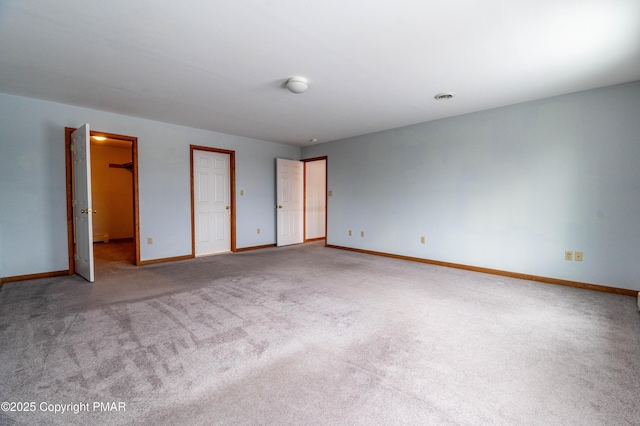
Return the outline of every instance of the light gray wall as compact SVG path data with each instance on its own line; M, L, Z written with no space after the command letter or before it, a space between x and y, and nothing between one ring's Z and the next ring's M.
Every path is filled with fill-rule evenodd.
M333 192L328 205L328 243L343 246L629 289L640 290L640 81L476 113L303 148L302 159L328 155L328 190ZM584 262L564 261L564 250L583 251ZM420 236L426 236L426 244L420 244Z
M300 151L298 147L249 139L78 107L8 95L0 93L0 248L1 276L7 277L68 269L67 246L64 127L77 127L87 122L93 130L138 137L140 229L142 261L191 254L191 225L189 144L236 150L236 182L238 191L244 188L245 196L237 196L237 247L246 247L275 243L275 157L299 159ZM147 237L153 237L153 245L146 245ZM255 232L260 226L261 234Z

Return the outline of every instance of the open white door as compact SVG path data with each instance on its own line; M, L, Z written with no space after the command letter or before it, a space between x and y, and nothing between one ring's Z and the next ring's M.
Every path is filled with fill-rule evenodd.
M304 238L303 229L303 208L304 188L303 184L304 174L304 163L300 161L287 160L278 158L276 164L277 186L277 246L281 246L302 243Z
M90 282L94 281L93 233L92 214L96 212L92 210L91 191L90 135L89 124L85 124L72 133L72 143L71 147L72 155L73 191L73 219L75 241L74 258L76 272Z

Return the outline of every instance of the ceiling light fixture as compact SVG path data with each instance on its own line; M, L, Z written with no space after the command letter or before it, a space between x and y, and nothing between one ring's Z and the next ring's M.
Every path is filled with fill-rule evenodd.
M306 79L302 77L290 77L287 82L287 87L289 91L296 94L300 94L305 92L308 88L308 83Z
M92 136L93 139L99 141L103 141L107 139L106 137L102 136Z
M440 93L435 95L434 98L434 99L439 100L445 100L453 98L457 94L454 92L449 92L445 93Z

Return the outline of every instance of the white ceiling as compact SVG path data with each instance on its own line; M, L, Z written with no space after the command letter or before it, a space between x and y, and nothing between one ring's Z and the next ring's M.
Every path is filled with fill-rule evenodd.
M313 137L321 142L587 89L640 80L640 0L185 0L120 0L98 1L74 0L3 0L0 4L0 92L48 100L264 140L307 146ZM311 85L305 94L295 95L283 88L289 76L305 76ZM433 100L435 93L454 91L458 96L448 101Z

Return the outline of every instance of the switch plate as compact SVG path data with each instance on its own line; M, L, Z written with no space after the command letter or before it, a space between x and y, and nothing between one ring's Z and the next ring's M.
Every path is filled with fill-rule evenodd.
M425 244L426 242L426 237L422 236L421 237L421 244Z
M348 233L349 236L352 236L352 230L349 230Z
M257 228L257 234L260 234L261 232L260 228Z
M240 192L240 196L244 196L244 190L241 189Z
M330 189L328 192L328 196L332 196L332 192Z
M576 251L575 254L575 261L582 261L583 259L583 252L579 251Z
M361 231L361 237L364 237L365 235L364 231Z
M573 251L565 251L565 260L570 261L574 260L573 259Z
M147 244L149 245L153 244L153 239L152 237L148 237L147 240Z

